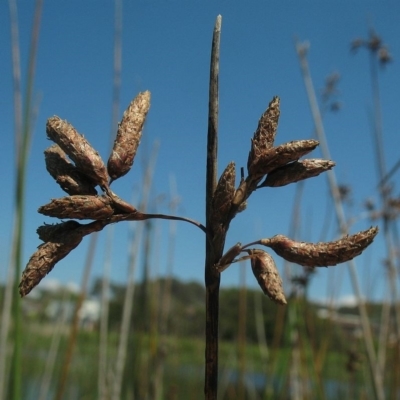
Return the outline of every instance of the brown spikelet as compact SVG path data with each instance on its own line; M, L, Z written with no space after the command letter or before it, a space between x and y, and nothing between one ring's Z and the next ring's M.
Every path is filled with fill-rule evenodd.
M112 203L113 208L117 210L116 213L127 213L132 214L130 213L135 213L138 211L132 205L127 202L123 200L113 192L112 192L110 188L106 188L106 193L109 197Z
M113 215L114 211L112 207L110 198L105 196L93 196L76 195L55 199L54 199L49 203L39 208L37 212L51 217L77 219L91 219L95 220L106 219Z
M283 235L277 235L269 239L262 239L259 243L271 248L280 256L286 260L291 262L310 267L331 266L348 261L361 254L365 248L369 246L378 232L378 227L371 227L370 229L359 232L353 235L348 235L336 241L328 242L311 243L294 241Z
M95 185L68 160L63 150L56 144L46 149L44 153L45 157L46 168L50 174L56 181L64 191L71 195L80 194L96 195L97 193Z
M50 226L39 227L38 232L40 237L47 240L47 242L39 246L37 251L31 257L23 272L19 286L19 292L22 297L26 295L52 270L56 263L68 255L74 249L79 245L83 237L94 232L100 231L106 225L100 221L96 221L86 225L82 225L74 221L68 221L64 223Z
M232 201L235 191L235 162L230 162L225 169L221 176L219 180L213 196L212 203L211 223L216 224L224 223L226 220L231 207Z
M300 161L295 161L278 168L269 173L264 181L259 187L278 187L283 186L302 180L317 176L323 172L329 170L335 166L334 162L328 160L318 159L307 159Z
M312 139L308 140L299 140L293 141L268 149L259 155L260 156L248 165L248 172L255 180L262 177L267 174L276 169L293 161L297 160L317 147L319 143L318 141Z
M46 130L48 138L58 144L61 148L74 162L79 171L89 178L94 182L102 187L108 186L108 175L104 164L99 154L95 151L87 140L83 136L78 133L72 125L56 116L47 119Z
M275 96L269 104L268 108L262 115L259 121L258 126L253 136L251 147L248 158L248 167L256 161L265 151L273 146L278 124L280 112L280 101L279 97Z
M234 259L239 255L242 250L242 246L240 242L239 242L233 246L228 250L225 253L221 258L217 265L215 267L217 268L218 272L222 272L223 271L230 266Z
M81 224L74 220L70 220L61 223L55 224L46 224L38 227L36 231L40 239L45 242L52 241L58 241L60 236L61 235L65 235L68 231L72 231L81 226Z
M138 94L136 98L132 101L126 111L124 112L123 117L118 129L112 152L109 158L107 165L108 172L113 181L126 174L132 167L135 155L140 142L143 126L150 107L150 91L146 91Z
M69 230L63 237L60 237L58 242L48 242L39 246L37 251L32 255L22 275L21 281L19 285L19 290L21 297L26 296L34 287L38 285L42 278L48 274L53 268L55 264L69 254L72 250L78 246L84 235Z
M272 256L265 251L257 249L247 250L251 258L252 271L264 293L273 301L283 305L287 304L283 290L282 281Z

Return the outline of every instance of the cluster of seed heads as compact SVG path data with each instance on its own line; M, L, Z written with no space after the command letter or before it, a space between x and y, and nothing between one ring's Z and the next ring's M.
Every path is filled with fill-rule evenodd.
M212 243L223 243L230 223L237 213L246 209L247 200L254 191L266 187L279 187L316 176L336 165L331 161L319 159L299 159L316 148L319 143L315 140L298 140L274 146L280 113L280 100L275 96L261 117L252 139L247 165L248 177L242 176L238 187L235 186L236 175L234 162L229 163L218 181L212 200L209 225L207 229L199 223L188 218L142 213L116 195L110 188L111 183L123 176L131 169L141 137L144 124L150 105L150 94L147 90L136 97L125 112L119 127L112 151L106 166L98 153L83 136L78 133L72 125L56 116L49 118L46 127L47 137L56 143L45 150L46 169L68 196L51 200L51 202L39 208L38 212L44 215L69 220L53 225L43 225L36 230L43 243L31 257L23 273L19 287L21 296L28 294L54 266L80 244L84 236L102 230L107 224L129 220L142 220L150 218L176 219L192 223L204 231ZM219 274L233 263L243 259L250 259L253 273L263 292L278 304L286 304L281 279L273 258L267 251L248 247L258 245L269 247L284 259L309 267L334 265L347 261L360 254L373 240L378 228L372 228L329 243L314 243L296 242L280 234L244 245L237 243L222 255L214 268ZM93 221L84 225L74 220L89 220ZM238 259L243 251L248 255ZM102 194L98 195L97 186L101 188Z
M274 144L280 113L280 102L278 97L274 97L260 119L252 140L247 165L248 177L242 178L238 188L234 190L235 180L235 166L233 162L229 163L219 180L213 199L212 220L214 232L226 232L230 222L236 214L245 208L248 199L252 192L260 188L284 186L295 182L317 176L321 173L330 169L336 164L332 161L319 159L299 159L316 148L319 143L315 140L301 140L293 141L276 146ZM223 272L231 263L250 258L253 273L258 283L266 295L278 304L287 304L282 286L282 281L273 258L267 251L248 247L254 245L262 245L268 247L285 260L309 267L332 266L349 260L360 254L373 240L379 230L375 227L335 241L324 243L315 243L298 242L290 239L283 235L277 235L271 238L261 239L246 245L237 243L224 253L215 267L218 272ZM242 252L247 252L247 256L239 257Z
M46 125L46 131L48 138L56 143L45 150L45 160L47 170L68 196L51 200L48 204L39 207L38 212L47 216L71 220L53 225L44 225L38 228L37 233L44 242L31 257L23 273L19 287L21 296L28 294L54 266L80 244L84 236L102 230L107 224L124 220L140 220L146 217L131 205L120 198L109 189L111 182L123 176L131 169L137 149L139 145L145 120L150 106L150 92L146 91L139 94L131 103L125 112L119 127L112 151L106 166L99 154L91 145L71 124L57 116L49 118ZM87 224L79 224L76 220L94 220ZM102 195L97 194L97 185L103 191Z

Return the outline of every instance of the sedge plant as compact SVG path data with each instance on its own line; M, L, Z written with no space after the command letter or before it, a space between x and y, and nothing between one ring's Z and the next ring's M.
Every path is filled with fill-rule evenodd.
M45 151L46 169L67 194L40 207L38 213L65 221L59 223L40 226L36 231L43 242L29 260L23 273L19 287L21 296L25 296L52 270L56 263L65 257L80 244L85 236L100 231L109 225L125 221L142 221L154 218L185 221L194 225L204 232L206 245L205 268L206 301L205 399L217 399L218 379L218 353L219 289L221 275L232 263L249 259L252 271L263 292L273 301L281 306L287 303L282 285L282 281L271 250L284 259L308 267L332 266L353 259L371 244L378 231L376 227L330 242L310 243L295 241L281 234L272 237L259 239L244 245L238 242L226 250L225 241L230 224L237 214L245 211L248 199L257 190L283 186L319 175L335 166L332 161L320 159L300 159L318 146L318 140L298 140L276 145L275 140L280 114L280 98L274 96L259 121L251 141L247 165L247 176L242 167L240 180L237 185L235 162L230 162L217 180L218 160L218 87L221 16L217 16L212 43L210 77L206 180L206 225L192 219L174 215L152 214L141 211L121 198L111 190L112 183L126 175L131 169L141 138L145 120L150 108L150 92L146 91L138 94L129 105L120 122L113 148L106 165L98 152L91 145L71 124L57 116L49 117L46 126L47 137L55 143ZM81 223L76 220L93 220L88 223Z

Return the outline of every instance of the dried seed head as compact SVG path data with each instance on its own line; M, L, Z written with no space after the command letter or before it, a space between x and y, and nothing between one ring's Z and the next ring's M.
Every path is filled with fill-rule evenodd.
M95 151L87 140L75 130L72 125L56 116L55 116L48 119L46 126L47 137L52 140L60 146L61 148L74 162L79 171L89 178L94 182L102 187L106 187L108 184L108 175L104 164L99 154Z
M41 240L45 242L53 241L59 241L61 235L65 235L67 232L72 231L81 226L81 224L73 220L68 221L56 224L46 224L38 227L36 232Z
M45 215L62 219L66 218L77 219L88 219L99 220L108 218L113 215L114 211L112 207L110 198L105 196L91 196L76 195L55 199L54 199L49 203L39 208L38 212Z
M97 193L94 183L78 170L67 158L63 150L56 144L45 150L45 156L46 168L50 174L56 181L64 191L71 195L80 194L96 195Z
M333 162L328 160L318 159L304 159L306 160L292 162L276 169L270 172L260 187L276 187L283 186L302 180L317 176L321 173L331 169L336 164Z
M252 250L247 250L251 258L252 271L264 293L273 301L283 305L287 304L283 290L282 281L273 259L268 253L262 250L254 249Z
M77 247L82 240L83 236L70 231L65 235L63 240L59 242L48 242L39 246L37 251L32 255L22 275L21 281L19 285L19 290L21 297L26 296L34 287L38 285L42 278L48 274L53 268L55 264L69 254L73 249Z
M269 149L263 152L254 162L249 165L248 170L249 175L253 177L253 179L258 179L276 169L293 161L297 160L317 147L319 143L318 141L310 139L311 140L302 140L292 141Z
M348 261L362 253L364 249L370 245L378 232L378 227L371 227L369 230L362 231L350 236L348 235L336 241L328 242L311 243L294 241L283 235L277 235L269 239L262 239L259 243L271 248L280 256L286 260L291 262L310 267L331 266Z
M248 161L248 167L256 161L256 159L268 149L272 147L275 139L280 113L280 101L279 97L275 96L269 104L268 108L262 115L259 121L257 129L254 134L252 141L251 149L249 154Z
M223 255L218 263L215 267L217 268L218 272L221 272L228 268L236 257L239 255L242 250L242 246L240 242L239 242L233 246Z
M212 207L211 220L212 224L217 224L224 223L227 219L231 206L233 197L235 192L235 162L230 162L222 174L219 180L213 196L212 203Z
M122 120L119 126L113 149L108 161L107 166L108 172L113 181L124 175L131 169L138 146L139 146L143 127L146 117L150 107L150 91L146 91L141 93L132 101L127 109L124 113Z
M84 225L80 224L75 221L69 221L59 224L39 227L37 231L41 239L47 242L39 246L37 251L32 255L22 275L21 281L19 285L19 290L22 297L28 294L34 287L38 285L42 278L52 270L56 263L65 257L75 248L79 245L83 237L92 233L102 230L106 224L102 221L97 221Z

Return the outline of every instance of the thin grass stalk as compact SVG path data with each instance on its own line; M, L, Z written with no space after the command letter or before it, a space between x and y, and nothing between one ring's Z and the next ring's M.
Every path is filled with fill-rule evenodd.
M374 394L376 399L383 400L384 396L382 371L377 363L377 359L373 343L369 319L365 305L362 299L361 290L357 273L355 260L348 261L349 269L353 290L356 296L359 311L362 324L363 336L366 349ZM296 50L298 55L302 73L315 126L322 153L326 159L330 159L329 151L318 105L312 81L306 56L306 52L299 42L296 42ZM347 234L347 225L342 203L339 192L334 171L331 170L327 172L327 177L331 194L334 201L336 217L342 234Z
M298 317L299 313L299 308L297 300L288 310L288 322L290 330L291 349L292 349L290 369L289 394L290 397L295 400L304 398L304 388L302 384L302 379L301 375L306 369L301 363L301 355L299 327L301 318ZM290 220L291 224L289 231L290 237L296 238L301 224L300 219L300 215L301 203L305 182L303 181L296 185L296 192L294 198L292 216ZM285 276L286 280L290 283L290 292L295 291L292 282L293 273L292 275L293 264L286 261L284 262Z
M96 231L90 238L89 245L82 278L80 292L75 307L73 317L70 328L70 332L65 357L62 366L61 376L60 378L55 396L55 400L62 400L65 394L69 371L71 366L74 351L76 344L79 327L79 313L86 296L94 256L98 238L98 234Z
M108 296L110 281L112 245L114 236L114 226L109 226L107 232L107 240L102 278L101 299L100 333L99 340L99 361L98 384L98 395L100 400L105 400L109 397L107 379L107 363L108 341L108 319L109 305ZM112 119L110 133L110 149L112 149L115 131L118 125L118 120L120 104L121 86L122 56L122 0L114 0L114 49L113 72L113 86L112 109Z
M161 399L164 392L164 388L163 381L167 343L168 323L171 307L171 291L173 270L175 255L176 231L176 222L172 220L169 224L168 246L167 253L167 264L165 281L162 289L161 298L161 303L159 331L160 339L159 343L158 356L156 360L154 375L154 399ZM171 176L169 181L170 193L170 199L169 210L170 214L175 214L179 200L176 188L176 182L175 178Z
M296 192L294 198L292 216L289 220L292 222L289 228L289 237L296 237L300 221L300 209L304 186L304 182L299 182L296 186ZM275 325L275 339L273 345L275 355L279 347L279 340L282 338L284 322L284 313L278 312L284 309L278 308L277 320L278 318L279 320ZM291 285L291 279L292 275L289 262L285 261L284 263L285 279L288 284ZM276 368L278 364L276 356L274 362L268 363L269 367L269 375L272 377L277 373ZM272 379L267 379L267 383L265 387L265 396L271 396L273 393ZM289 311L289 322L292 315ZM290 324L291 327L296 325ZM290 288L289 292L293 290ZM294 347L292 351L295 351Z
M300 381L300 372L303 368L300 368L300 345L299 340L300 340L298 327L299 323L298 318L298 311L297 302L296 302L288 308L288 321L290 332L291 349L292 349L290 368L289 394L290 398L294 400L298 400L304 398L303 388ZM304 182L301 182L296 188L295 199L293 203L293 214L291 220L291 226L289 229L291 237L297 237L300 223L300 207L304 186ZM286 279L291 283L293 265L285 260L284 265ZM290 290L293 291L293 286Z
M297 307L293 305L288 309L288 321L290 333L291 359L289 373L290 378L288 388L289 392L287 394L288 397L293 400L300 400L304 398L303 388L301 384L300 373L301 370L300 365L301 362L300 357L300 352L299 333L297 323Z
M17 9L16 1L10 0L9 5L11 25L11 39L13 66L14 100L15 138L16 169L17 169L15 189L15 205L12 252L10 267L15 273L15 279L8 279L8 289L5 296L3 320L4 324L1 335L1 349L5 351L10 323L10 312L12 308L14 323L14 343L13 348L11 382L9 398L19 400L21 396L22 381L21 362L22 341L21 308L20 298L13 284L19 279L22 268L23 231L26 181L26 170L29 150L32 133L32 97L40 23L42 0L36 0L35 10L28 61L27 84L24 99L24 108L22 108L20 54L18 32ZM0 398L5 394L5 368L7 357L5 356L0 366ZM11 301L11 290L13 295Z
M279 350L283 337L284 328L285 322L285 318L288 308L278 307L275 320L274 327L274 331L272 343L270 347L271 348L270 355L269 367L271 377L273 377L280 371L277 371L279 362L278 363ZM274 394L273 379L268 379L265 390L265 396L270 399Z
M154 252L154 261L152 262L150 258L150 252L149 257L146 261L149 265L149 267L154 264L154 270L150 268L150 276L152 281L151 286L149 302L150 302L150 338L149 342L150 362L150 382L148 394L148 397L155 400L163 398L162 393L162 385L158 386L158 381L157 370L159 365L163 358L162 351L160 347L161 340L160 335L160 316L162 311L162 307L159 300L161 293L161 286L159 266L160 264L160 230L158 224L152 236L152 243L158 245Z
M272 378L269 369L269 358L270 360L268 344L266 339L265 324L263 308L262 303L261 293L254 292L253 296L254 308L255 323L257 338L257 343L262 364L265 366L265 374L266 378ZM264 391L264 395L267 396L267 384L265 384Z
M135 282L134 277L136 269L137 256L140 244L141 236L143 225L139 224L133 230L133 226L131 233L132 237L129 246L128 271L126 290L124 301L122 318L116 359L113 380L113 384L111 390L111 400L119 400L121 396L122 380L124 371L128 341L128 336L130 328L130 321L132 312L134 289Z
M302 359L305 364L303 364L300 370L303 374L302 384L304 385L303 391L308 390L306 382L312 382L313 379L317 386L314 394L318 394L318 398L323 399L325 398L324 389L321 380L316 368L317 362L317 357L315 354L315 350L312 345L312 337L309 338L310 334L307 328L307 308L309 304L308 299L308 283L305 284L303 291L303 301L295 304L297 312L295 313L296 319L296 328L300 334L298 339L302 341L300 344L299 349L303 357ZM296 186L296 191L293 203L293 210L291 220L292 223L289 231L290 237L297 237L301 224L301 220L300 213L302 201L302 197L305 185L305 181L301 181ZM291 270L288 267L286 275L291 283L293 275L292 273L293 265L285 262L285 266L292 266ZM312 377L303 377L308 365L311 369ZM291 291L296 290L291 284L292 288ZM330 335L324 335L326 338ZM305 220L309 221L310 217ZM301 318L297 317L301 314Z
M127 286L124 300L123 311L118 348L117 353L115 368L114 383L112 389L111 400L120 400L121 396L122 381L125 365L129 333L132 332L130 324L133 304L133 300L135 279L136 263L141 237L141 230L144 224L138 224L135 229L130 246L128 265L128 277ZM148 203L154 169L158 148L158 144L155 144L145 172L140 209L145 211Z
M379 192L381 196L383 211L383 231L387 252L387 266L388 270L387 281L389 288L390 296L394 306L395 314L395 319L397 336L400 337L400 307L397 303L398 297L396 280L395 253L391 231L394 222L389 219L390 212L388 203L389 197L389 193L386 189L385 185L381 185ZM373 131L375 142L374 148L376 153L376 158L378 174L378 179L381 183L387 175L386 171L383 141L383 130L379 83L377 65L376 53L370 50L370 66L372 93L374 108L373 113L374 119L373 124L374 128ZM390 301L383 303L380 336L379 336L378 359L381 370L384 371L387 345L387 337L389 329L390 319L390 312L391 306Z
M239 272L240 276L239 277L240 287L239 296L238 319L238 364L239 368L238 391L238 399L245 399L246 393L246 345L247 309L247 300L246 275L246 267L243 262L241 262Z
M109 306L108 295L110 284L111 258L112 250L112 245L114 237L114 226L112 225L107 228L106 244L103 267L100 307L101 311L100 318L99 351L99 362L98 385L98 395L100 400L106 400L109 396L107 373L108 335L108 326Z
M49 350L47 355L45 367L39 390L38 400L46 400L49 398L49 394L51 383L53 378L54 368L57 357L59 353L59 345L61 340L62 332L63 327L66 325L67 317L67 311L65 306L67 299L67 292L65 289L63 296L61 300L62 307L62 311L57 321L53 324L53 328L51 341Z
M214 244L206 237L205 279L206 293L206 339L205 362L205 383L204 390L206 400L216 400L218 387L218 334L220 273L213 267L218 261L223 253L223 242L216 249ZM212 45L210 75L209 96L208 132L207 145L206 195L206 227L210 230L211 224L212 199L217 183L217 168L218 132L218 113L219 109L218 98L218 86L220 46L221 20L220 14L217 18L214 29Z
M314 313L308 310L309 303L305 294L304 302L300 303L301 307L299 307L299 314L303 316L300 320L301 345L303 357L303 361L308 368L310 378L308 379L303 377L303 384L308 392L307 394L310 395L310 391L309 382L314 383L313 395L322 400L326 399L327 394L325 392L323 381L323 377L317 367L318 356L316 346L313 346L313 340L315 340L315 326L310 326L313 319L309 317ZM305 367L302 371L306 371Z
M152 358L151 346L153 337L152 332L152 298L151 300L153 288L151 283L150 266L151 243L153 236L153 221L147 220L143 222L142 241L142 276L139 287L142 313L145 317L141 322L141 330L143 330L144 335L140 336L138 347L143 350L140 355L141 359L138 380L140 383L137 389L138 397L142 399L149 398L151 385L150 385L152 370L151 364ZM151 396L150 398L155 398Z
M20 53L19 44L18 17L16 0L9 0L9 10L10 14L12 66L13 80L14 123L15 165L16 170L19 171L18 167L19 163L19 154L21 153L22 131L22 103ZM14 290L15 274L13 266L16 259L16 246L18 235L18 211L16 207L13 211L13 227L12 242L8 273L4 296L0 332L0 354L3 354L0 358L0 400L5 399L6 381L7 347L9 329L11 320L11 313Z

